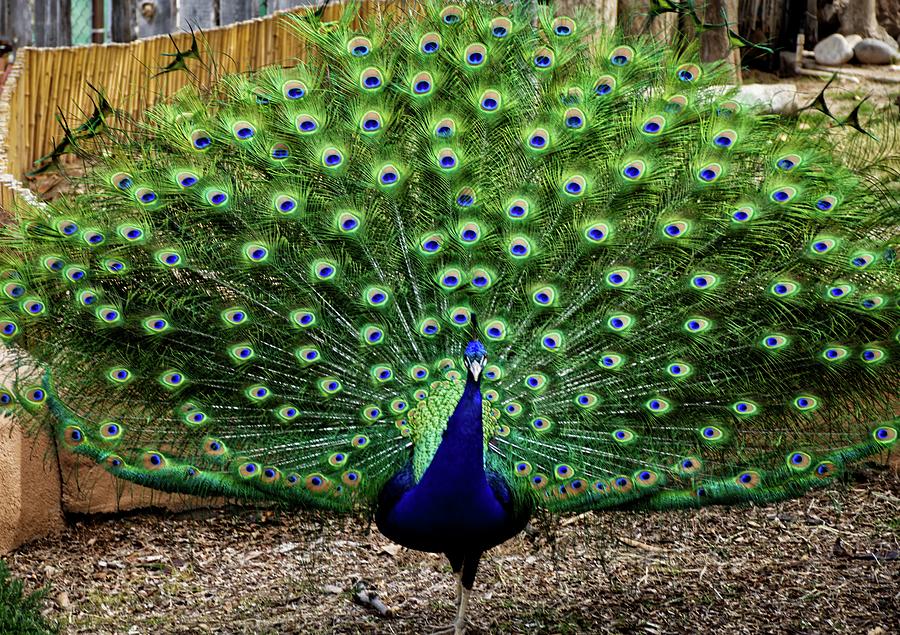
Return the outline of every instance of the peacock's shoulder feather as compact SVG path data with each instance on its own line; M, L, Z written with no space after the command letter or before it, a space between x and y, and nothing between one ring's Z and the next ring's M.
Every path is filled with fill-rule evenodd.
M446 5L427 2L423 13L379 18L357 29L350 10L335 24L295 16L289 24L316 47L310 62L225 77L206 90L187 89L150 111L135 131L111 130L93 139L92 168L78 193L43 207L22 209L17 225L3 229L0 333L21 359L0 400L19 412L52 419L62 444L128 480L160 489L343 509L374 501L381 486L407 462L412 444L417 476L426 468L461 385L455 361L475 329L490 353L483 384L488 463L534 501L550 508L678 507L779 499L831 481L850 462L887 449L897 442L898 331L897 205L877 187L877 174L843 167L823 130L748 110L713 87L720 73L687 52L593 28L590 21L543 13L534 26L525 14L475 2Z

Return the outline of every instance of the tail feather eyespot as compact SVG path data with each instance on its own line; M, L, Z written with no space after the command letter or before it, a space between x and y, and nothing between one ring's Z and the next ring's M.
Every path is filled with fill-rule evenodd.
M793 471L804 471L810 467L812 460L808 453L797 451L789 454L786 458L786 462L789 468Z
M79 426L67 426L63 431L63 439L67 446L71 447L75 447L85 442L86 438L84 433Z
M359 86L365 90L372 92L380 90L384 84L384 78L380 69L373 67L369 67L362 72L359 77Z
M495 113L501 110L503 101L500 91L490 89L483 92L479 100L479 107L482 113Z
M680 114L685 110L689 102L688 97L680 94L677 94L670 97L667 101L665 108L665 112L672 114Z
M358 487L362 481L362 474L355 470L348 470L343 473L341 477L343 483L349 487L354 488Z
M634 60L635 52L633 48L629 46L618 46L610 53L608 58L611 64L615 67L623 67L629 65Z
M299 100L306 96L308 92L306 85L302 82L298 80L288 80L282 84L282 94L285 99L292 100Z
M552 33L558 37L565 38L572 36L576 33L577 26L575 21L568 17L557 17L551 24Z
M269 485L274 484L280 481L282 477L281 471L277 468L273 466L266 466L261 469L260 480L264 483Z
M487 61L488 55L488 51L484 44L478 43L474 43L467 46L463 53L463 62L470 68L477 68L484 65Z
M366 37L359 36L350 39L347 43L346 48L347 52L352 56L358 58L368 56L373 50L372 42Z
M689 83L694 82L700 78L702 73L701 69L695 64L683 64L676 69L675 76L680 82Z
M277 161L281 161L285 160L289 158L291 153L290 149L288 145L283 143L276 143L271 146L270 151L270 155L273 159Z
M160 453L156 451L146 451L142 458L142 462L145 469L152 471L159 471L167 466L166 458Z
M651 138L659 135L663 132L666 125L666 120L664 116L660 115L654 115L645 120L640 126L639 128L641 132Z
M254 125L248 121L244 120L240 120L233 123L231 127L232 134L237 141L247 141L253 138L256 134L256 129Z
M501 341L505 339L507 334L507 326L504 320L498 319L494 319L485 323L483 330L487 338L492 341Z
M748 470L737 475L734 480L737 485L746 489L755 489L761 484L761 475L757 472L752 470Z
M296 116L295 120L295 129L301 134L308 135L317 131L320 126L319 121L313 115L304 113Z
M622 494L628 494L634 489L634 483L632 479L623 475L614 478L611 483L611 488L615 493Z
M641 488L647 488L655 486L659 484L661 479L660 475L657 471L650 469L643 469L645 470L640 470L634 473L633 478L633 482L637 484Z
M442 41L441 37L438 33L430 32L432 33L427 33L420 38L419 43L419 50L426 55L432 55L437 52L438 52L441 47Z
M421 71L413 76L409 84L410 90L415 97L424 97L430 95L434 88L434 77L427 71Z
M455 5L448 5L442 9L439 15L441 21L444 25L451 26L458 25L464 18L464 12L461 6Z
M587 119L584 111L579 108L568 108L563 115L563 123L568 130L575 131L581 130L585 127Z
M553 50L547 47L540 47L535 50L532 56L532 62L534 67L539 71L546 71L552 69L555 64L555 54Z
M731 129L724 129L714 134L712 141L713 145L717 148L725 149L732 148L738 139L737 132Z
M213 144L212 137L204 130L201 129L193 131L190 135L190 139L193 149L201 152L206 150Z
M595 83L593 90L594 94L599 97L605 97L613 93L616 87L617 83L614 77L608 75L600 77Z

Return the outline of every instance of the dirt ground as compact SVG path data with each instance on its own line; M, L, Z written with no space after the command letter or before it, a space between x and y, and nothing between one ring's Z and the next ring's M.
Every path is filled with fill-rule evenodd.
M880 635L900 632L900 476L894 468L870 468L852 481L798 500L763 508L711 508L691 512L590 514L560 519L537 518L527 532L487 554L480 569L470 615L471 633L846 633ZM397 547L373 530L367 534L365 519L301 513L277 514L267 510L203 510L179 515L154 513L73 519L66 533L25 546L7 557L11 570L34 587L49 584L51 591L46 613L61 622L66 633L425 633L452 620L454 584L445 559ZM353 601L354 587L361 581L392 610L389 618Z

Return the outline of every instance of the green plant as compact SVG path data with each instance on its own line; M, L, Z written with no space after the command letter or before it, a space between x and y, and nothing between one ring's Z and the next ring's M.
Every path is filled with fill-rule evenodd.
M58 633L58 628L42 616L40 612L41 603L47 593L46 588L33 593L26 593L22 582L13 578L5 562L0 559L0 633L13 633L25 635L53 633Z

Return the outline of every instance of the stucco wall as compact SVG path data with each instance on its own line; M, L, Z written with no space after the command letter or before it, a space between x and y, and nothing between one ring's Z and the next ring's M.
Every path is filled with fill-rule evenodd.
M92 463L69 452L62 451L57 458L53 442L48 435L25 436L17 423L10 418L0 419L0 555L26 542L53 533L64 525L64 512L79 513L97 513L123 511L144 507L154 507L177 510L210 505L209 500L162 493L114 479L108 472Z
M63 522L61 507L61 484L52 441L48 436L26 437L16 422L4 417L0 422L0 554L25 542L47 534L61 527Z
M62 475L61 502L63 511L74 513L98 513L124 511L144 507L157 507L173 510L181 510L208 504L208 500L159 492L124 481L115 479L109 472L95 464L70 452L62 451L59 460Z

